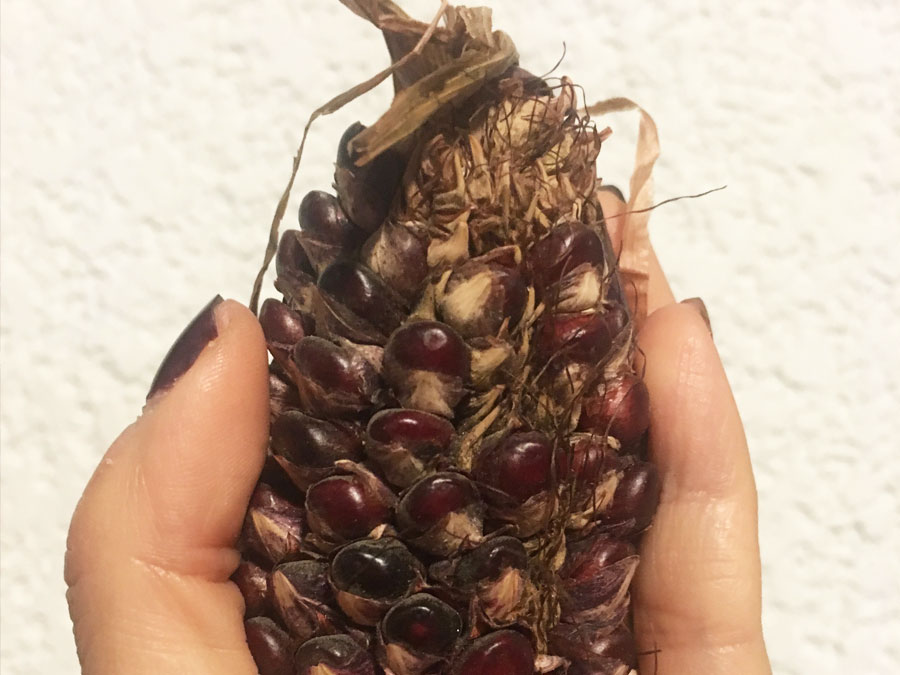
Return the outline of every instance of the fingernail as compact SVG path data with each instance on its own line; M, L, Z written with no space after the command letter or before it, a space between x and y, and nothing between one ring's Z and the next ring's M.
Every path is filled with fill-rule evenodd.
M158 393L167 390L191 367L205 347L219 335L215 321L214 310L224 300L220 295L216 295L196 316L187 326L176 340L163 360L151 384L147 399L149 399Z
M601 191L605 191L614 194L619 199L624 202L627 201L624 195L621 190L617 187L613 185L600 185L597 189Z
M712 334L712 330L709 316L707 308L703 300L699 296L682 300L681 303L690 306L698 312L705 323L711 334Z

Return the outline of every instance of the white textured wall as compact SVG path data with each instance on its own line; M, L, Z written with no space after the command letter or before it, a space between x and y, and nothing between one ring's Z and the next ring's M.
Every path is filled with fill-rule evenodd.
M651 219L653 235L678 294L704 296L745 418L758 477L765 584L765 627L775 670L786 675L900 672L900 422L900 234L900 8L895 0L762 0L740 3L686 0L640 3L610 0L496 0L495 18L519 44L523 65L542 73L568 48L563 67L596 99L625 94L647 106L659 124L664 149L656 179L660 199L728 184L727 191L661 208ZM157 362L188 318L216 292L246 299L299 132L313 107L374 71L386 59L377 33L331 0L139 0L135 2L8 0L2 6L2 221L2 653L3 674L77 672L62 584L64 536L75 501L104 448L138 412ZM389 99L384 89L315 127L295 194L329 184L334 142L343 125L358 118L370 122ZM617 132L602 152L602 175L620 183L630 160L633 119L612 119ZM408 4L423 17L438 3L420 0Z

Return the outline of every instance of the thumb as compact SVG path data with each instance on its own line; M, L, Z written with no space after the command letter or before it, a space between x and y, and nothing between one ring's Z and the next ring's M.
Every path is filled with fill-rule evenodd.
M243 637L243 603L235 586L227 580L240 561L234 546L251 492L263 464L268 430L267 358L261 329L254 316L240 304L217 297L196 317L177 340L161 366L142 416L122 433L107 452L85 490L70 526L66 559L67 594L82 671L90 675L173 672L250 674L257 673Z

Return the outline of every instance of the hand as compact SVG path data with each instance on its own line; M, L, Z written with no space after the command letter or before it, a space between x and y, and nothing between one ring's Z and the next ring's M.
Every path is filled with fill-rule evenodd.
M186 330L161 366L142 416L122 433L105 456L86 489L70 527L66 565L69 604L82 670L88 675L136 675L174 672L249 675L257 672L243 636L243 600L229 578L240 559L233 546L265 455L268 425L267 357L261 331L252 313L234 301L210 305ZM644 536L634 598L637 639L642 653L641 672L648 675L725 674L759 675L770 672L760 626L760 574L756 524L756 493L741 423L706 323L694 307L676 304L655 258L648 301L653 312L640 335L652 403L651 453L661 472L662 496L655 523ZM610 193L603 209L609 215L624 206Z
M257 672L243 636L243 599L229 578L240 560L234 546L250 496L264 461L269 423L267 357L262 332L254 316L237 302L228 301L206 308L180 337L161 366L142 416L122 433L105 455L85 491L70 525L65 573L70 610L82 672L88 675L157 675L170 673L251 675Z
M762 635L756 491L745 436L733 396L712 338L706 308L698 298L677 304L654 253L649 264L648 317L639 337L651 403L651 459L660 471L662 487L660 503L654 522L641 541L641 560L634 584L635 629L639 647L641 673L662 675L715 674L761 675L771 672ZM625 206L615 190L601 192L601 206L612 228Z

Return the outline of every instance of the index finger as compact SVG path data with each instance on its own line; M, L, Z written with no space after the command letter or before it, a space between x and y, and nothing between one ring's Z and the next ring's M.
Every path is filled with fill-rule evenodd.
M760 609L760 564L757 540L756 495L750 459L740 419L725 373L705 321L696 311L684 305L673 305L651 314L638 337L646 362L645 380L651 398L650 455L660 474L661 497L654 523L643 538L634 594L636 636L645 656L644 668L657 667L659 675L689 673L762 675L770 672L761 630Z

